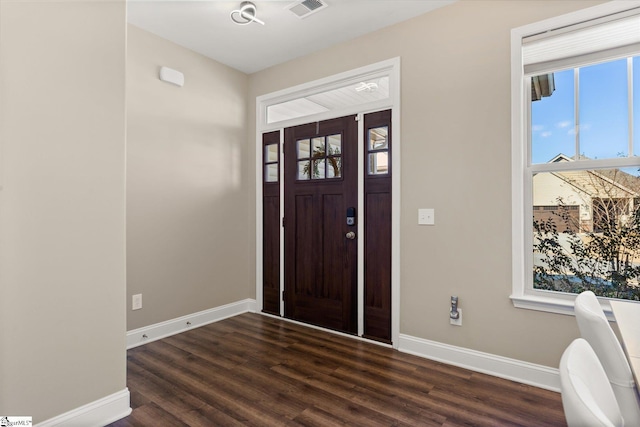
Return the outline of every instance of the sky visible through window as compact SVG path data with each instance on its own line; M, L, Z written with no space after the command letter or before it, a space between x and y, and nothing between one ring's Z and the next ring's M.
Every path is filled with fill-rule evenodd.
M531 112L532 139L531 144L533 164L546 163L559 154L571 157L576 156L576 130L580 132L580 154L592 159L598 159L628 156L629 125L628 110L628 98L627 59L618 60L579 68L579 119L575 115L574 69L554 72L555 90L552 95L533 102ZM633 126L634 156L640 156L640 55L633 58Z

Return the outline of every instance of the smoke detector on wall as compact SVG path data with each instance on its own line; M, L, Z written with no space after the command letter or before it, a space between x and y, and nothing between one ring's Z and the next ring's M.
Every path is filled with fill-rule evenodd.
M301 1L297 1L286 7L293 13L298 17L302 19L307 17L327 7L329 5L323 0L303 0Z

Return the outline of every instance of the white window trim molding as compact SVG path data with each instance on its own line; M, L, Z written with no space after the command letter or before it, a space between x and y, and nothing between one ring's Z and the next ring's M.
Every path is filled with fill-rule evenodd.
M261 243L263 238L262 209L262 133L279 130L282 142L284 128L306 123L325 120L352 114L362 118L362 114L388 109L392 109L392 146L391 167L394 172L392 178L392 240L391 261L392 267L391 288L391 337L393 347L397 349L400 343L400 211L401 204L400 163L400 151L401 143L400 128L400 57L390 59L257 97L256 102L255 166L257 171L255 184L256 192L256 311L261 314L263 308L262 273L263 266L262 262L263 252ZM381 76L389 76L389 97L384 100L366 103L345 108L274 123L267 123L267 106L272 105L344 86L350 83ZM283 233L281 233L281 292L284 288L284 250ZM359 297L362 297L361 279L364 275L361 251L359 251L358 269L359 287ZM357 335L362 336L362 312L363 301L358 301L359 330ZM360 169L358 187L363 186L364 178ZM281 185L281 213L283 212L284 194ZM363 201L359 199L359 213L363 211ZM359 123L359 138L362 137L361 123ZM281 315L283 315L283 301L281 301ZM363 224L359 219L357 224ZM283 178L281 171L281 183Z
M528 156L526 108L525 103L528 98L524 78L522 52L522 41L525 37L630 9L640 6L640 1L617 0L513 29L511 33L511 84L512 156L511 161L512 179L512 293L510 297L515 307L568 315L574 315L574 301L576 295L557 292L528 289L526 276L531 270L529 239L525 235L524 213L527 201L531 199L531 184L524 167ZM608 298L598 298L608 318L613 320Z

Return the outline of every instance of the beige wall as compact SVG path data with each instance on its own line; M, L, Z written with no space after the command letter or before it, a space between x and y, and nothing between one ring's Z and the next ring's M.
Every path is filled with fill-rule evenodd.
M2 189L0 193L0 415L30 415L37 423L126 389L125 320L125 2L120 0L75 2L63 1L16 2L3 0L0 4L0 141L2 145Z
M601 1L566 1L461 1L414 19L320 52L252 75L250 81L249 99L254 105L256 96L397 56L401 57L401 159L402 163L401 220L401 333L449 344L549 366L557 366L562 351L578 333L573 317L514 308L509 298L511 290L510 87L510 29L597 4ZM450 326L447 313L450 295L459 295L463 315L463 327ZM436 225L432 227L417 226L417 208L435 208ZM255 107L251 104L249 125L253 126ZM249 131L249 144L253 143L253 127Z
M127 329L131 330L248 298L253 295L255 286L250 277L250 244L254 239L247 226L252 220L248 201L254 181L247 181L247 168L254 165L245 160L254 153L248 153L246 147L247 76L239 72L129 24L127 48ZM180 87L160 81L157 76L160 66L167 66L185 73L185 85ZM143 294L142 310L131 311L131 294Z

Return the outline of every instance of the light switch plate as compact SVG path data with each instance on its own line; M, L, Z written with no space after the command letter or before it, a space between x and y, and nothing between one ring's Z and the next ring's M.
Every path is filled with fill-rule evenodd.
M132 310L138 310L142 308L142 294L134 294L136 295L132 295Z
M434 209L429 208L431 209L419 209L418 212L418 224L421 225L435 225L435 221L434 214L435 216Z

